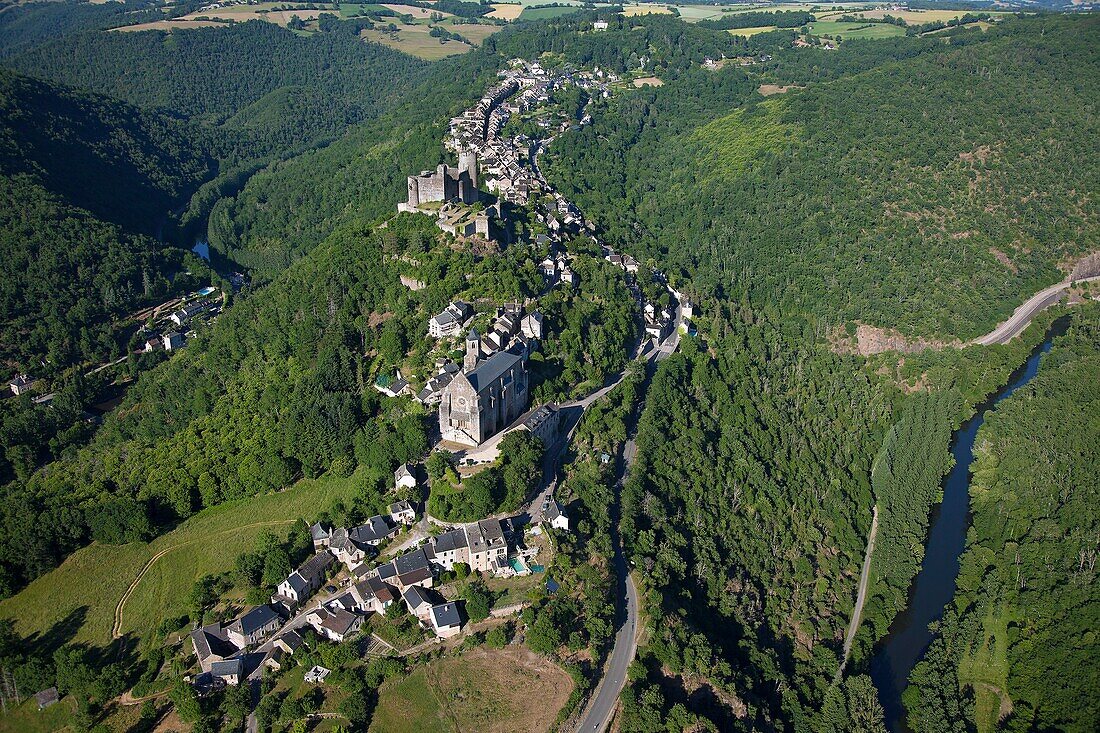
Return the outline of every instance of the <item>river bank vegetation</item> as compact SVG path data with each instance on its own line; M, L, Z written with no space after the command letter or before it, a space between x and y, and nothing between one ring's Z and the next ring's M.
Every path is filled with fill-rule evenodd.
M1100 649L1094 637L1100 606L1095 578L1100 495L1100 309L1093 303L1073 314L1071 327L1042 359L1038 375L989 414L977 437L970 492L972 523L961 560L956 595L923 662L914 669L905 698L911 727L919 733L950 730L1007 731L1047 730L1084 731L1093 729L1100 713L1090 692L1100 684L1096 662Z

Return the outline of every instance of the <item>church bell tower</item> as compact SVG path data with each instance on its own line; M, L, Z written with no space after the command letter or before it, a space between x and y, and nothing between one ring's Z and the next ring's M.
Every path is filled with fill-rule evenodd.
M475 369L481 356L480 338L477 330L472 327L466 337L466 347L464 359L463 371L467 373Z

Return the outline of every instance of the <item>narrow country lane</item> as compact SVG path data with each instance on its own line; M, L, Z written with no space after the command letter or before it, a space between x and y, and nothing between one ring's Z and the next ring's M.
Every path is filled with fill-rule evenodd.
M849 656L854 637L859 627L869 582L869 572L877 534L879 515L877 504L873 509L873 515L860 578L855 605L845 636L840 666L834 678L834 684L842 678L844 669Z

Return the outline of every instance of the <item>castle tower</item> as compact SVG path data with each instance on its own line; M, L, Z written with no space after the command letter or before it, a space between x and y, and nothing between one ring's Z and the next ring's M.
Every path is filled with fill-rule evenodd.
M408 176L408 198L407 203L412 207L416 207L420 205L419 190L419 182L417 176Z
M468 173L472 186L476 189L478 185L477 156L475 152L467 150L459 152L458 161L458 166L460 170Z
M463 371L469 372L476 368L481 355L481 350L480 337L475 328L471 328L466 337L466 349L464 358Z

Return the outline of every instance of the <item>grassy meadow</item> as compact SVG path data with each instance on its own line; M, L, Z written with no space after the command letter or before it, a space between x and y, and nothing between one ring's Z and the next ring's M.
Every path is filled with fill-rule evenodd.
M394 33L377 29L363 29L360 34L361 38L382 44L399 51L430 61L437 60L470 51L473 47L460 41L450 40L443 41L430 35L431 28L426 24L409 24L393 22L397 29Z
M905 35L905 28L891 24L875 23L824 21L817 21L808 25L813 35L838 39L878 39Z
M521 647L510 647L499 650L476 648L457 656L448 656L417 667L408 677L389 680L380 687L378 703L369 729L371 733L402 733L413 730L429 733L453 733L476 730L486 733L537 733L549 729L572 692L574 682L561 668Z
M75 641L101 646L111 643L116 610L128 589L148 563L148 568L121 609L120 629L123 634L131 633L139 637L165 619L186 614L191 586L201 576L229 571L240 553L254 548L255 540L264 532L284 533L296 519L309 519L339 501L349 501L356 492L357 477L346 478L327 476L314 480L303 480L283 492L250 498L206 509L168 533L149 542L112 546L95 543L72 554L59 568L37 579L15 596L0 602L0 618L12 618L20 635L53 636L60 642Z

